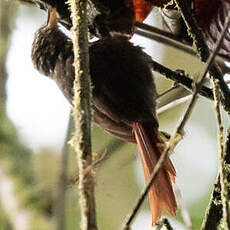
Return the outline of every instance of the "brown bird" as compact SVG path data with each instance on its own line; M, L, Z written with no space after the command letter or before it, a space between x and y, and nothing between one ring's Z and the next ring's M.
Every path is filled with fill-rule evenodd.
M165 148L165 143L161 138L158 129L158 123L156 113L156 88L150 66L151 57L144 53L140 47L135 46L124 37L117 36L111 38L103 39L89 44L90 68L91 81L93 86L92 91L92 99L93 121L117 137L129 142L134 142L138 144L146 182L148 182L151 174L160 156ZM32 50L32 58L35 68L41 73L54 79L59 87L70 103L72 103L73 93L73 82L75 77L73 63L74 57L72 43L68 37L60 31L57 25L55 8L49 14L47 24L39 29L35 35ZM149 192L150 205L152 213L152 225L156 223L164 211L175 216L177 207L172 185L175 180L175 170L169 158L163 168L159 173L154 183Z

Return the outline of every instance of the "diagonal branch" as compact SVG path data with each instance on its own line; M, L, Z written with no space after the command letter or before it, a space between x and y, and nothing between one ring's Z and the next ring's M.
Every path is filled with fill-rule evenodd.
M180 72L176 72L164 66L153 60L152 60L150 64L151 64L153 70L161 74L167 78L174 81L191 92L193 92L194 82L193 80L184 74L183 74ZM213 93L211 89L205 86L202 86L199 92L199 94L209 99L213 100Z
M171 109L177 106L185 103L191 100L192 96L193 95L189 95L182 97L171 102L167 104L162 106L163 107L159 107L157 110L157 113L158 115L169 110L170 109Z

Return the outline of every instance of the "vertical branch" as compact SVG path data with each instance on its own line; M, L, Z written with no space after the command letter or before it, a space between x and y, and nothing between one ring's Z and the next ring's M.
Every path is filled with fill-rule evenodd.
M224 148L221 144L221 148L221 159L220 157L221 164L221 168L211 196L210 202L207 208L206 212L205 217L202 224L201 229L202 230L217 229L221 219L223 218L225 226L228 230L229 228L230 221L229 206L228 201L230 196L229 195L229 190L228 192L229 184L230 172L228 169L230 166L230 127L228 130ZM218 96L219 92L217 91L218 89L218 85L216 82L215 87L215 100L218 101ZM218 124L221 120L220 119L220 115L219 108L216 109L217 113L217 117L219 121ZM219 132L221 135L222 130L221 125L219 128ZM216 107L219 107L219 102L216 102ZM219 141L221 142L222 137L219 137Z
M220 174L219 174L212 193L211 197L210 202L206 211L205 217L202 224L201 230L217 229L221 219L223 216L223 209L222 190L222 186L220 182ZM224 164L225 162L224 169L224 174L225 182L229 189L229 185L230 171L226 169L230 168L230 127L228 130L224 148ZM229 209L228 207L227 217L225 217L225 221L229 221ZM225 199L227 198L229 201L229 192L226 187L227 194L226 192L225 196L226 195Z
M225 171L225 161L226 153L224 150L223 142L224 130L222 123L220 109L220 91L219 87L218 80L214 80L214 85L215 85L214 89L215 107L217 119L218 127L218 137L220 157L220 178L221 192L221 196L223 215L223 220L224 228L226 229L230 229L230 217L229 212L228 193L228 180L227 175Z
M214 187L209 204L206 210L205 216L201 227L201 230L217 229L223 213L222 212L221 193L220 177L218 176L216 183L215 182Z
M88 29L87 22L87 0L69 0L73 25L72 31L73 35L73 43L75 59L74 58L75 74L74 88L73 111L73 115L75 123L74 146L77 156L79 172L79 195L81 211L81 230L92 230L97 229L95 209L94 190L94 182L92 170L85 174L84 171L88 166L92 164L91 135L91 111L90 107L91 99L91 88L89 70L88 38L87 33Z

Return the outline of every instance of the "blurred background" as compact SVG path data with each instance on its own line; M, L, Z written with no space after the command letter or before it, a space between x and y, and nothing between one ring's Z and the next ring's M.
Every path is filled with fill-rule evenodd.
M80 216L77 187L71 183L71 177L76 174L77 168L76 156L64 141L68 131L68 124L71 108L53 81L39 74L33 67L30 57L31 47L35 31L46 21L46 13L34 7L27 5L20 5L12 1L0 1L0 230L41 230L60 229L61 223L65 222L65 230L79 229ZM176 148L172 157L177 173L175 190L180 191L183 205L187 207L191 217L194 229L199 229L210 197L211 190L217 174L218 160L216 121L212 102L204 98L200 98L185 129L185 137ZM120 229L125 217L131 210L137 198L145 185L141 165L136 146L132 144L128 144L114 138L97 126L92 126L93 152L110 155L97 169L96 186L97 217L100 230L115 230ZM202 67L198 59L150 40L135 35L132 41L140 46L156 60L174 70L182 69L193 76L197 77ZM172 134L188 103L184 103L159 114L160 129ZM147 230L151 229L151 216L147 199L135 221L132 229L138 229ZM169 94L161 99L159 106L166 104L187 94L182 88ZM174 83L155 74L158 91L162 92L170 87ZM145 22L161 27L159 11L155 8ZM172 226L179 230L186 229L179 210L176 220L167 216ZM67 181L61 180L63 173L67 173ZM229 122L225 116L224 122Z

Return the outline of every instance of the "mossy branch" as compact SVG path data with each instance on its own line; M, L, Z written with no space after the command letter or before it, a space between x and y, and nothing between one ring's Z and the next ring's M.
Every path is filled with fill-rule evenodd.
M205 216L202 223L201 230L217 229L223 213L222 212L221 193L220 178L219 175L215 184L214 183L214 188L211 195L210 202L206 210Z
M218 139L219 147L220 167L220 175L221 195L222 205L223 221L224 229L230 229L230 215L229 210L228 191L228 177L226 173L225 164L226 151L224 151L223 138L224 140L224 128L222 122L220 108L220 91L219 87L218 80L214 80L214 85L215 85L214 89L215 107L216 114L217 118L218 128Z
M84 171L88 166L92 164L93 159L91 147L91 87L89 71L88 37L87 12L87 0L70 0L69 3L71 11L71 15L73 26L72 30L73 36L73 45L75 58L74 60L75 74L73 108L73 115L75 123L75 131L73 141L74 148L77 154L77 158L79 171L79 194L81 213L81 230L97 230L94 193L94 177L91 169L85 176Z
M174 0L179 10L181 11L182 15L182 16L187 27L188 33L193 39L193 42L197 52L201 58L202 61L206 61L208 59L209 53L208 47L206 45L204 41L203 35L195 20L194 20L192 15L191 8L188 4L188 1L178 0Z
M200 230L218 229L218 224L219 226L220 222L224 215L223 214L223 203L222 196L225 195L225 202L227 198L227 203L229 200L230 195L229 192L229 187L230 169L229 171L230 165L230 127L227 132L227 135L224 147L224 152L223 150L224 155L222 159L224 159L224 177L226 181L225 182L227 186L225 188L225 194L222 194L222 186L220 180L220 173L217 178L217 182L215 183L213 191L210 200L210 202L206 210L205 218L204 219ZM229 221L229 210L228 208L227 216L224 217L227 222Z

